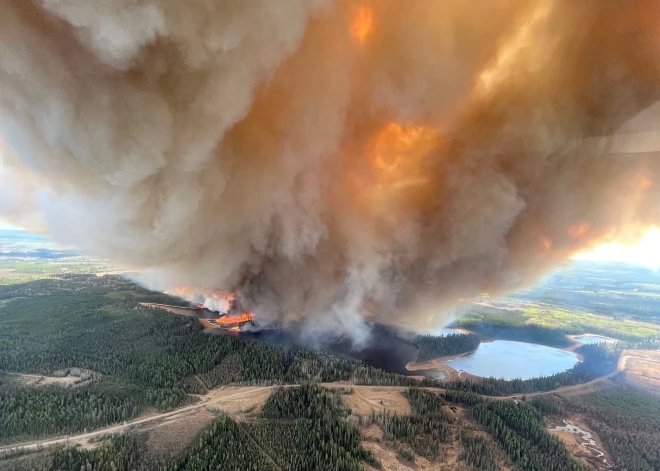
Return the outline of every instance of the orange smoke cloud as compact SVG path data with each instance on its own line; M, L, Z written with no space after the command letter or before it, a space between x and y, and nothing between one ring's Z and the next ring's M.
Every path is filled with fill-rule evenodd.
M101 2L0 0L0 131L13 151L12 171L0 174L0 208L4 214L37 216L57 240L123 264L144 268L139 280L153 288L192 287L183 294L211 309L226 313L236 292L242 310L263 320L304 321L312 328L332 328L363 335L365 305L373 320L426 326L447 321L446 308L475 294L513 289L532 281L566 257L609 238L635 238L630 229L660 225L660 136L660 80L659 3L651 0L622 1L614 11L607 2L531 0L477 2L470 0L378 1L269 0L107 1Z
M353 9L352 21L350 30L352 38L359 44L364 44L366 41L372 34L374 30L374 14L371 6L362 4L354 6Z
M589 232L589 228L588 224L582 224L578 225L570 226L567 230L567 232L571 237L575 239L579 239L585 236Z

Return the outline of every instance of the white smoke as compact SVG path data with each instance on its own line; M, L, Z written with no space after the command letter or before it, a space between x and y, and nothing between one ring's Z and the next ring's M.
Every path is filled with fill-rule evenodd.
M633 0L617 5L616 13L604 2L430 0L410 3L397 0L332 1L328 0L0 0L0 131L16 154L11 170L0 173L0 212L31 226L42 224L56 239L142 270L141 280L157 290L186 285L200 292L237 291L242 303L263 319L306 320L311 328L345 330L362 337L364 312L378 321L418 326L441 325L447 316L441 312L462 297L520 286L571 254L601 240L658 223L658 164L652 151L629 156L606 140L628 119L660 99L658 3ZM223 300L208 296L204 304L223 312Z

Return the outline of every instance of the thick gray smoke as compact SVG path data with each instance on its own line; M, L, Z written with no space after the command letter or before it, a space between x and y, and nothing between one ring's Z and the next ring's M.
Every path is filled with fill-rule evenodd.
M308 320L308 324L360 333L364 315L421 328L444 323L444 311L465 296L514 288L530 281L573 253L608 238L634 237L636 232L659 222L660 163L653 112L631 119L660 99L660 4L655 0L581 1L369 0L0 0L0 132L7 143L4 171L0 174L0 210L25 224L45 227L56 239L142 271L142 281L159 290L184 286L200 292L232 291L262 319ZM643 130L647 145L639 146L634 134Z

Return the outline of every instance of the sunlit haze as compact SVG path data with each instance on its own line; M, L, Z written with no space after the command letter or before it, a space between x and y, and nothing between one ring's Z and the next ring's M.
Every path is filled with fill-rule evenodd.
M648 231L636 244L629 245L618 242L613 242L601 244L590 251L578 254L572 258L583 260L622 262L645 266L657 270L660 266L660 229L654 228Z
M12 230L19 229L19 228L0 219L0 230Z

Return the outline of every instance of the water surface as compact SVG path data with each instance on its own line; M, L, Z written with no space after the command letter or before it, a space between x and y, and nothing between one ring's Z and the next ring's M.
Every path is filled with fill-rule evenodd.
M550 375L570 369L579 361L575 353L541 345L521 342L497 340L492 342L482 342L475 352L446 362L451 367L457 370L462 370L473 375L483 377L494 377L509 380L518 378L525 379Z

